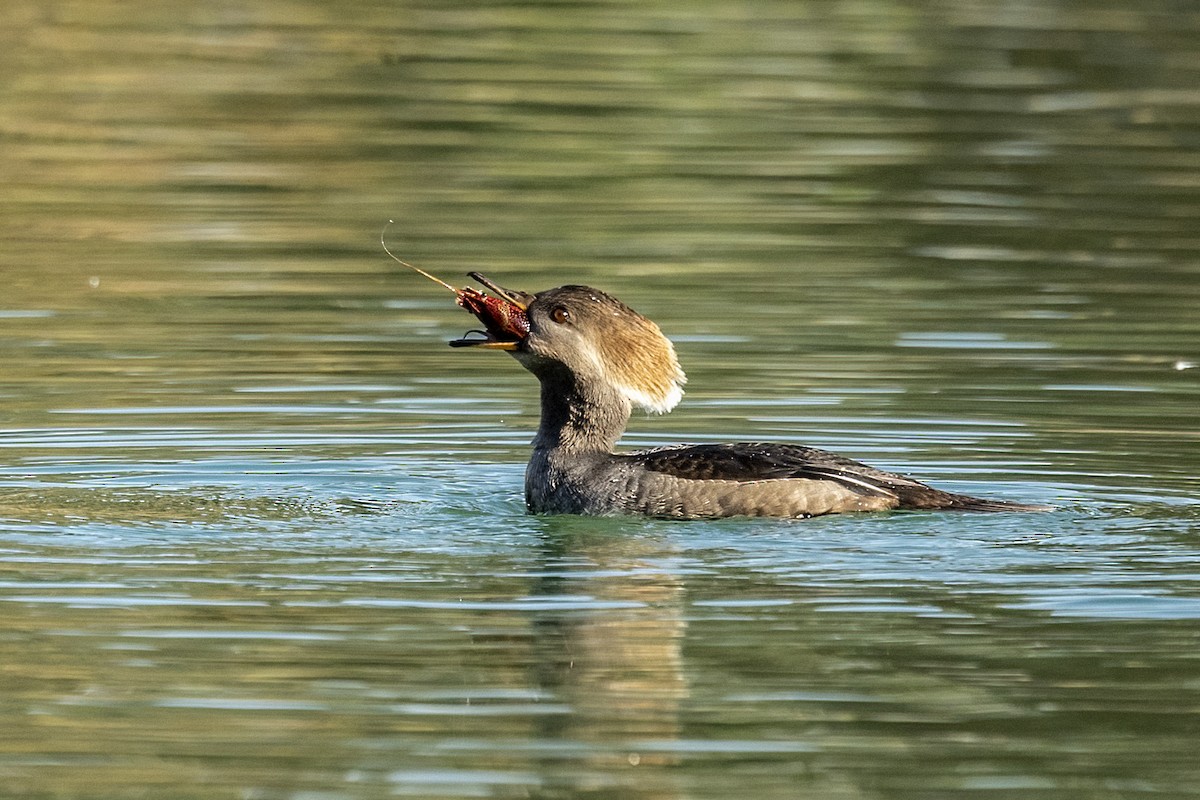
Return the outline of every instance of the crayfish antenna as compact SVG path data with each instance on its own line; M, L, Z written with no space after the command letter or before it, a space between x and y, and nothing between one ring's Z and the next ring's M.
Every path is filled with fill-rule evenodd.
M389 226L394 224L394 220L389 220L381 232L380 241L385 253L395 261L400 264L411 269L434 282L439 284L453 292L457 296L461 296L462 290L456 288L422 269L400 259L391 252L386 243L385 238L386 232Z

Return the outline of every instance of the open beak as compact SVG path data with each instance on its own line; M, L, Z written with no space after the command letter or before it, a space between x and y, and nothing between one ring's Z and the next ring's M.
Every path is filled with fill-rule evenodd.
M500 286L476 271L468 272L468 276L477 281L506 301L518 307L520 311L525 312L530 304L534 300L534 296L528 293L517 290L511 290Z
M488 349L515 350L530 332L526 310L534 298L527 293L503 288L477 272L470 272L469 276L491 290L496 296L490 296L480 291L469 288L459 290L457 301L459 305L476 316L485 328L481 331L472 331L462 338L448 342L451 347L472 347ZM472 332L480 335L471 337Z

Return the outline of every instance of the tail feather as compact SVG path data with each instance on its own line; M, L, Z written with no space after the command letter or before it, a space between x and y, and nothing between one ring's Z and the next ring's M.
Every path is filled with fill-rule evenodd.
M1011 501L982 498L942 491L922 484L911 486L894 486L888 487L897 494L900 501L898 509L930 509L955 510L969 512L1037 512L1054 510L1052 506L1020 503Z

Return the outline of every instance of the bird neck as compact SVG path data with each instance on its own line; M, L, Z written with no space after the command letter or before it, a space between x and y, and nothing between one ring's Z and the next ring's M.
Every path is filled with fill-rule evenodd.
M541 374L541 419L538 432L533 443L534 449L551 450L567 453L611 453L617 441L624 431L631 413L630 401L607 382L583 379L568 370L562 369L550 374Z

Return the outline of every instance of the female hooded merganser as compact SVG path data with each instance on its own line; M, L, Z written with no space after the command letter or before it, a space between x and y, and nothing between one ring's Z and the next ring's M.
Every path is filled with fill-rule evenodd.
M612 451L635 407L666 414L681 400L685 379L671 343L654 323L610 295L587 286L569 285L531 294L502 288L474 271L469 275L492 291L495 298L470 288L455 290L459 304L475 315L487 329L477 336L451 341L450 346L506 350L539 379L541 386L541 420L526 473L525 494L528 511L539 514L632 515L683 519L755 516L802 518L832 513L900 509L950 509L968 511L1032 511L1046 508L955 494L815 448L774 443L684 445L618 453Z

